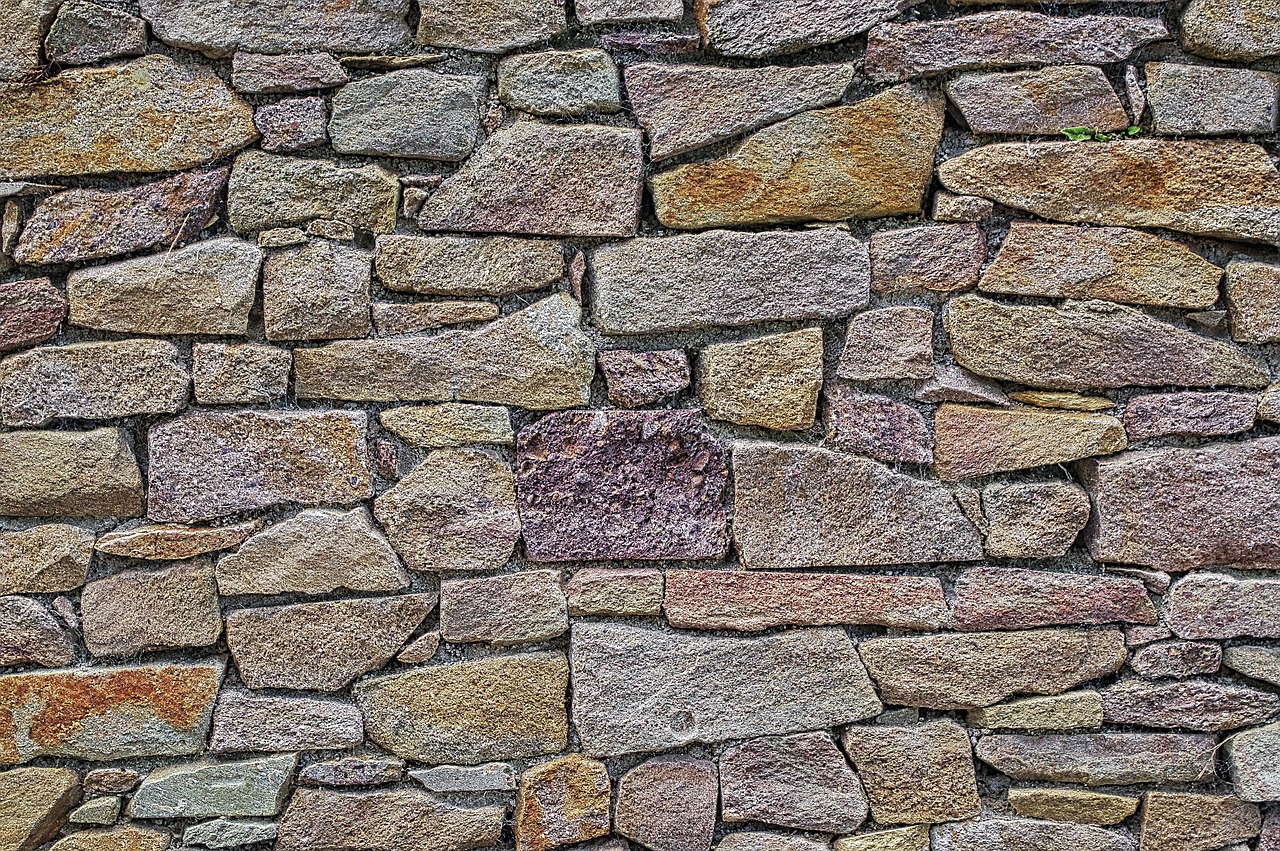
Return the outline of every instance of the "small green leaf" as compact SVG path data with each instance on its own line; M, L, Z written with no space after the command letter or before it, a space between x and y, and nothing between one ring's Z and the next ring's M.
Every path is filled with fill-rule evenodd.
M1134 136L1138 135L1142 132L1142 128L1136 125L1132 125L1127 128L1126 133L1129 136Z
M1095 133L1093 137L1095 141L1104 142L1109 141L1110 137L1108 135L1101 133Z
M1078 126L1063 129L1061 133L1067 137L1070 141L1083 141L1092 137L1093 131L1090 127Z

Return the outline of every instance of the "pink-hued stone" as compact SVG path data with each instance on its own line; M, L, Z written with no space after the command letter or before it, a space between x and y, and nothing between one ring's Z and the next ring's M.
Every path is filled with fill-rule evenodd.
M1136 396L1128 401L1123 417L1125 429L1130 441L1172 435L1195 437L1228 435L1248 431L1253 428L1259 401L1257 394L1222 392L1179 392Z
M1146 624L1156 624L1156 613L1144 585L1136 580L1081 574L1005 568L976 568L963 573L957 583L953 615L955 628L965 631L1013 629L1062 624L1101 624L1122 622Z
M826 421L827 439L838 448L889 463L897 462L931 464L933 460L933 435L922 414L914 408L884 396L859 392L843 384L827 385Z
M64 296L53 286L47 277L0 283L0 352L35 345L49 339L55 335L67 311L67 302Z

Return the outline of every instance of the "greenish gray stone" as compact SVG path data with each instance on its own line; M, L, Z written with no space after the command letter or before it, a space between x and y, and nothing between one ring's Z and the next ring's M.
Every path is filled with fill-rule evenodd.
M335 151L345 153L458 161L466 158L476 143L486 84L483 77L448 75L415 68L369 77L348 83L333 95L328 131Z
M296 754L282 754L269 757L235 762L218 763L209 761L165 767L152 771L144 780L129 804L128 813L131 818L195 818L211 816L271 816L280 813L298 759Z
M498 65L498 91L500 99L510 107L538 115L566 116L617 112L621 107L618 71L610 55L604 50L590 48L568 51L554 51L508 56Z
M70 824L114 825L120 814L122 806L122 799L118 796L106 796L93 799L83 804L70 813L67 819Z
M375 233L388 233L394 228L399 200L399 180L393 172L373 164L357 168L341 166L332 161L275 155L249 150L236 158L228 185L227 213L233 230L244 233L298 225L317 219L338 220Z
M275 838L277 834L277 825L274 821L258 820L236 820L220 818L190 826L182 833L183 844L189 846L200 846L218 849L267 842Z

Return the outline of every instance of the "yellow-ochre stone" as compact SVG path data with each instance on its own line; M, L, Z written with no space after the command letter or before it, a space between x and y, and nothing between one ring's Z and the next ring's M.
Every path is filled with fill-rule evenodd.
M929 826L925 825L915 825L906 827L841 838L835 841L834 851L928 851L930 844Z
M525 770L521 778L515 818L516 851L541 851L607 835L610 830L611 783L607 767L600 762L575 753Z
M703 350L697 385L700 398L709 417L747 425L757 425L776 430L794 430L807 428L814 423L819 392L822 386L823 335L821 327L739 342L710 345Z
M1045 697L1036 697L970 710L968 714L970 726L988 729L1048 730L1063 730L1101 727L1103 720L1103 702L1100 694L1095 691L1079 691Z
M1018 391L1007 394L1013 401L1037 407L1092 412L1111 410L1115 407L1115 403L1106 397L1090 396L1069 392L1045 391Z
M1020 816L1056 821L1104 825L1118 824L1136 812L1139 802L1139 798L1133 797L1070 789L1036 788L1011 788L1008 793L1008 801L1014 812Z

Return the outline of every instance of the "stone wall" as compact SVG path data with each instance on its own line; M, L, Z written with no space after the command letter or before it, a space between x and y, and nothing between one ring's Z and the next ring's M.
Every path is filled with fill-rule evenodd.
M950 6L940 0L4 0L0 19L0 495L0 851L162 851L170 847L345 851L590 848L617 851L1280 851L1280 542L1280 270L1280 176L1275 168L1280 16L1276 0Z

